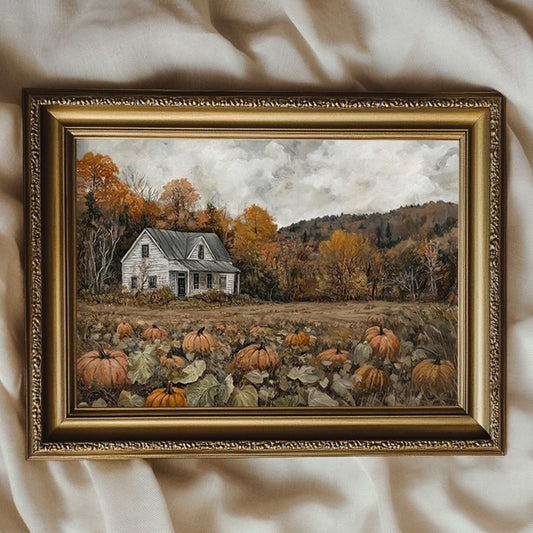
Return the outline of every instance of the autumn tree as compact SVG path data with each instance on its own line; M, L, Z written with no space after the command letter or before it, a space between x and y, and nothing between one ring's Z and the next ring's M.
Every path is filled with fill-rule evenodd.
M170 228L177 230L189 230L194 228L195 224L194 211L200 198L198 192L186 178L172 180L165 185L161 194L160 199L165 217Z
M439 258L439 250L437 242L434 240L428 240L426 239L420 243L417 253L421 260L426 274L428 288L431 295L435 300L437 295L438 283L443 277L443 266Z
M77 195L78 213L83 212L86 206L86 197L89 192L92 192L95 200L100 207L104 209L115 209L123 204L124 195L127 190L126 185L120 181L118 175L120 170L109 156L91 152L87 152L81 159L77 161L76 171L77 177Z
M365 271L365 266L368 262L371 251L369 244L362 236L337 229L331 236L329 240L321 242L319 246L320 259L324 285L323 290L324 294L330 298L344 300L359 299L365 296L367 292L367 277Z
M86 208L80 218L77 229L77 242L78 260L77 264L78 282L80 288L93 292L103 292L112 277L112 267L117 246L123 232L123 228L120 224L119 217L116 213L103 211L96 201L94 191L89 191L86 195Z
M116 250L124 229L121 219L121 215L128 189L126 185L119 180L119 169L109 156L91 152L87 152L77 162L76 170L77 180L77 257L78 287L94 292L102 292L106 286L113 281L113 270L116 260Z
M275 255L269 260L275 269L278 282L277 286L279 298L285 301L304 300L314 300L318 298L318 284L316 264L312 257L313 253L312 247L295 239L291 239L276 243Z
M261 248L275 239L277 234L277 225L274 223L273 218L266 210L255 204L245 209L242 215L238 217L234 225L234 251L237 258L247 259L261 251Z
M149 182L148 178L133 167L126 167L121 173L122 179L126 187L127 192L124 198L124 204L127 210L127 215L137 223L139 229L156 225L156 222L161 215L161 209L158 203L158 192Z
M199 229L206 232L213 232L217 234L227 248L231 244L232 228L232 220L225 208L217 208L213 203L208 203L206 209L196 213L196 217Z
M234 258L243 271L242 280L242 289L252 295L267 299L270 299L277 282L271 261L265 259L265 254L277 237L277 226L274 222L272 216L264 209L255 204L245 209L235 222L232 250Z

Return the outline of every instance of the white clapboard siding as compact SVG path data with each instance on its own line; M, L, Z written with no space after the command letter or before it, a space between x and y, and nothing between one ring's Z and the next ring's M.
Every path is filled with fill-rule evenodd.
M155 275L157 276L157 287L158 289L169 285L169 262L156 245L148 234L143 234L122 264L122 281L123 285L127 290L131 290L131 278L136 275L138 279L138 289L141 289L143 270L146 270L145 277ZM149 244L149 258L142 258L142 244ZM144 285L144 290L148 290L148 283L146 278Z
M201 243L204 247L204 260L215 260L215 259L205 241L203 238L200 238L198 243L196 243L188 257L188 259L194 260L198 260L199 259L198 254L199 246Z
M234 292L234 282L235 282L233 273L229 273L225 276L227 276L226 284L226 288L225 292L231 294Z

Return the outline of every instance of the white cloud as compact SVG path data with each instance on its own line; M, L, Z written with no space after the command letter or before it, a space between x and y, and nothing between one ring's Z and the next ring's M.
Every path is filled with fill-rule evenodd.
M209 201L226 206L233 215L237 215L247 206L256 203L267 209L272 215L280 227L299 220L331 214L348 213L384 212L401 206L439 200L458 202L459 174L458 141L372 140L279 140L183 139L89 139L78 141L77 152L79 157L90 151L109 155L122 170L130 165L146 176L156 188L161 189L165 183L174 178L188 178L201 195L204 205Z

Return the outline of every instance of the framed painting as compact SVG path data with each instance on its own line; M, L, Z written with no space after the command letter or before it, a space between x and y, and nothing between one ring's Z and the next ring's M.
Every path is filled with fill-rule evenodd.
M504 452L503 99L498 93L423 95L225 95L130 91L68 91L26 90L25 95L25 148L27 261L28 457L59 458L201 455L304 455L414 453L500 453Z

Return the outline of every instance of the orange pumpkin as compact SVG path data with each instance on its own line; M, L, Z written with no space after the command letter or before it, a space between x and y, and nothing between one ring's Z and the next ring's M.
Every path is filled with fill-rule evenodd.
M181 356L182 352L178 349L171 349L168 353L160 356L160 368L166 368L170 370L175 370L183 367L187 364L186 361L182 355Z
M168 336L168 332L165 329L161 328L154 324L143 332L143 338L147 340L152 343L159 339L160 340L165 338Z
M247 372L253 369L265 370L270 371L276 369L280 363L277 354L270 348L265 345L264 341L259 344L251 344L242 349L236 354L235 365L244 372Z
M240 332L239 331L237 327L233 325L223 326L225 325L217 325L215 329L216 333L220 335L225 334L231 334L236 335Z
M205 332L205 327L201 327L200 329L194 332L188 333L185 337L182 344L183 350L186 352L197 352L205 355L209 353L211 349L215 344L215 340L209 333Z
M453 390L457 383L457 375L455 367L451 361L443 360L438 356L434 359L426 359L414 367L412 374L412 383L416 392L420 391L429 392L436 395Z
M152 391L146 399L144 407L188 407L184 389L173 387L170 381L167 384L166 388L159 388Z
M309 336L304 332L302 332L297 328L294 332L287 335L283 343L283 344L293 346L310 346L310 340Z
M344 363L347 359L349 354L348 351L341 350L340 343L338 343L336 349L328 349L318 354L317 360L322 362L325 361L329 361L333 363L340 364Z
M259 326L253 326L250 330L250 334L253 335L262 335L266 334L266 330L263 327Z
M91 351L81 356L77 362L77 377L85 387L91 388L116 387L122 387L130 383L128 376L129 364L125 353L117 350L107 351L99 344L97 350Z
M116 331L119 336L120 339L123 339L125 337L130 337L134 335L133 329L131 325L129 323L125 322L121 322L117 327Z
M383 370L376 368L371 365L363 365L353 373L352 381L355 387L365 392L380 392L389 388L390 382L388 374ZM353 379L357 376L361 376L361 379Z
M387 357L392 361L396 360L399 356L400 352L400 342L391 330L380 325L378 326L374 326L367 329L362 340L369 343L372 348L374 354L381 358L385 358Z

